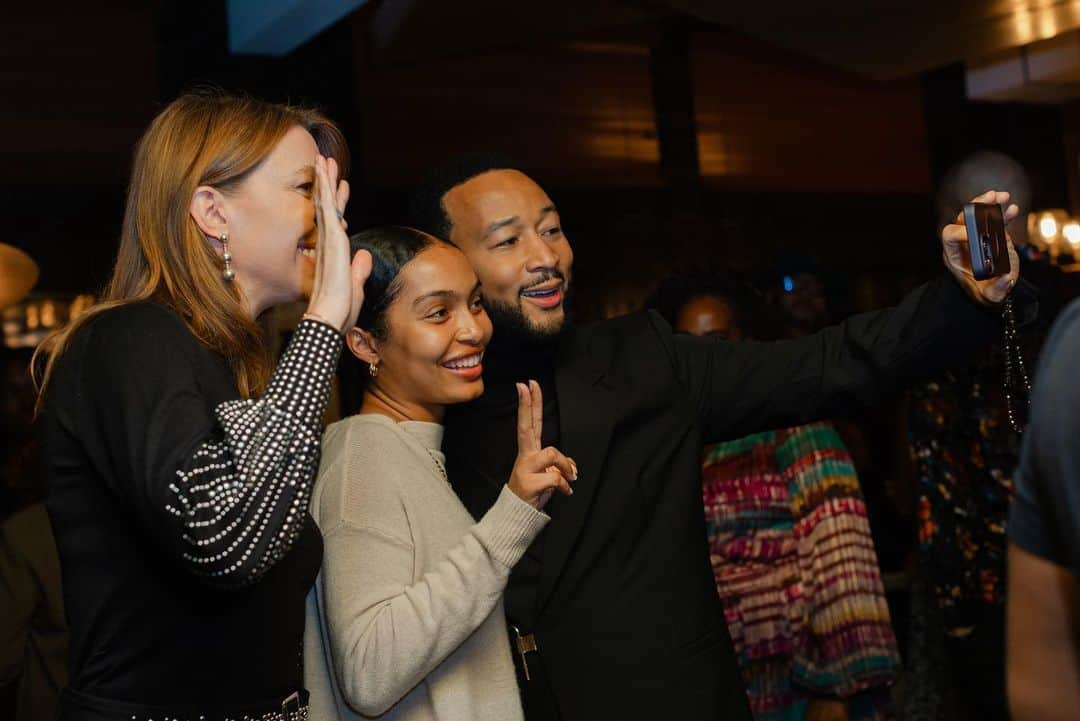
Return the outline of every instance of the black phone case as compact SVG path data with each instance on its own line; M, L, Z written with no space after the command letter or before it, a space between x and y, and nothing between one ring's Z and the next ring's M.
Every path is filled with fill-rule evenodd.
M1003 210L999 204L967 203L964 208L964 214L974 279L981 280L1008 274L1011 270L1005 228Z

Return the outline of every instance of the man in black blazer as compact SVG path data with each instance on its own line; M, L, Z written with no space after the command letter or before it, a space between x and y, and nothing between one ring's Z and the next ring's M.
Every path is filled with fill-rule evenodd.
M467 255L480 280L496 334L484 360L486 391L482 398L448 412L444 448L454 489L475 517L484 514L508 478L515 456L516 380L537 379L544 393L543 440L575 459L579 472L572 496L555 496L546 508L553 519L510 576L505 603L528 720L660 719L703 721L752 718L707 556L700 482L700 452L705 444L775 427L793 426L867 404L909 378L957 361L1001 326L992 306L1002 302L1017 279L1017 257L1010 277L975 283L960 247L966 237L961 226L948 226L942 234L948 273L912 292L894 309L862 315L803 339L770 343L739 343L675 335L658 314L642 313L584 326L565 323L564 298L570 287L573 255L553 203L538 185L518 170L484 161L449 167L413 198L413 224L453 242ZM981 201L1008 203L1007 193L990 193Z

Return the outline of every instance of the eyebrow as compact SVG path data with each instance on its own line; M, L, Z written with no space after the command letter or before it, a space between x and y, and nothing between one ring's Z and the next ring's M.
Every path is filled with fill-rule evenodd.
M490 235L503 228L517 223L519 219L517 215L512 217L496 221L487 226L482 236L481 235L482 240L486 240Z
M420 305L426 301L435 298L441 298L450 299L458 297L457 291L447 290L437 290L422 295L415 299L412 304L414 308ZM476 294L481 286L479 280L474 286L468 295L471 296Z
M519 216L514 216L496 221L488 225L481 237L482 240L486 240L492 234L501 229L519 222ZM552 204L541 209L537 222L541 221L547 216L553 213L557 213L556 206Z

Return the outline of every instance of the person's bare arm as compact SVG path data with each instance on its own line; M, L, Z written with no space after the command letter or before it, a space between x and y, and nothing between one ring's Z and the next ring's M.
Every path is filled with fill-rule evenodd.
M1010 708L1014 721L1066 721L1080 718L1080 637L1077 632L1080 621L1080 596L1075 579L1069 570L1025 551L1010 543L1008 565L1007 643L1007 688Z

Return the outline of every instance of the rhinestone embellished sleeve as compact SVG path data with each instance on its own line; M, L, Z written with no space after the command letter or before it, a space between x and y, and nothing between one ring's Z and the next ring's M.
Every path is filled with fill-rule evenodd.
M183 528L183 558L195 572L224 585L245 585L255 581L286 554L302 529L319 459L322 417L329 399L330 384L341 348L341 338L335 329L311 319L300 322L262 398L225 402L214 411L224 437L202 443L169 486L173 498L166 510L181 520Z

